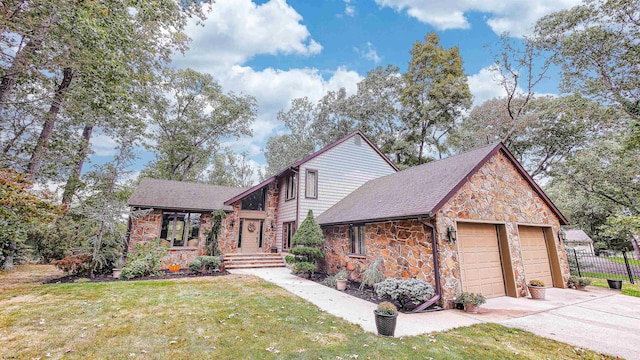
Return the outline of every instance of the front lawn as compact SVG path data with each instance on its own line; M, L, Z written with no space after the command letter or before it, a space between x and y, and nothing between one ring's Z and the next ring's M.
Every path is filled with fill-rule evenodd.
M636 297L640 297L640 284L632 284L628 282L623 282L621 293L622 294ZM605 288L609 288L608 282L602 279L592 278L591 281L591 285L593 286Z
M221 277L173 280L37 285L23 279L40 280L33 274L37 268L54 273L49 267L21 267L13 273L0 273L0 284L11 284L22 278L20 285L0 287L0 359L59 359L109 358L114 359L202 359L206 358L235 359L291 358L298 359L444 359L544 359L548 358L587 359L601 359L599 354L540 337L528 332L492 324L482 324L430 335L390 339L363 332L360 328L321 311L316 307L276 286L253 277L233 275Z
M625 264L625 262L624 258L618 257L610 257L606 259L619 263L624 264ZM640 260L633 259L629 259L627 260L631 266L640 266Z

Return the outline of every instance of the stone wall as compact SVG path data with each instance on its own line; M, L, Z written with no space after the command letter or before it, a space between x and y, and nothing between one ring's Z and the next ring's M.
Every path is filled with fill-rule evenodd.
M325 242L324 247L325 259L321 266L327 273L335 273L344 268L353 269L349 274L352 279L360 281L370 262L374 260L381 255L383 259L384 277L403 278L417 278L433 283L434 279L433 268L433 253L431 247L431 230L416 220L405 220L370 223L365 225L365 243L366 255L357 255L349 254L349 229L348 225L324 227Z
M505 225L518 296L526 296L527 292L519 238L518 225L543 225L552 227L554 241L558 249L560 265L565 284L570 274L564 246L558 239L557 234L560 225L557 217L519 173L515 167L503 153L499 152L485 163L456 193L436 214L437 234L441 256L446 259L441 265L443 298L447 299L453 297L462 290L460 280L460 269L457 257L457 246L448 244L446 240L448 226L454 226L457 221L473 220L501 223Z

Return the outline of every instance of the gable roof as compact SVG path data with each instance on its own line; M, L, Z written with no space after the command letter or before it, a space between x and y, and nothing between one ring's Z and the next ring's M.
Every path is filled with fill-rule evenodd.
M569 242L580 242L593 243L593 241L583 230L579 229L575 229L571 230L567 230L565 231L566 241Z
M395 171L399 170L395 164L390 160L359 130L351 133L331 144L295 162L275 175L235 196L229 199L224 202L227 206L249 195L255 191L265 186L279 178L290 171L291 168L296 168L326 152L343 143L354 136L359 135L371 148L375 150L377 154L389 164Z
M237 194L244 191L245 188L212 185L196 183L144 178L139 184L129 200L129 205L134 207L166 209L174 210L205 211L211 211L220 209L225 210L232 210L232 207L224 205L224 200Z
M461 154L407 169L397 173L369 181L317 217L317 222L322 225L337 224L344 224L356 222L365 222L384 219L392 219L413 218L423 216L432 217L467 181L470 177L498 152L502 151L534 190L558 217L562 225L568 222L535 182L502 143L499 143L478 148Z

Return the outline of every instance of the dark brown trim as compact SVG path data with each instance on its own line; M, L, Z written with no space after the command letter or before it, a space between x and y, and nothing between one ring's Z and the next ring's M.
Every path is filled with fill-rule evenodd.
M293 200L297 200L299 193L298 185L300 181L299 176L299 172L295 171L292 170L291 173L283 177L284 179L284 198L285 202L291 201ZM292 197L287 197L287 193L289 188L289 179L295 176L295 182L293 191L294 193Z
M223 203L226 205L230 205L235 202L249 195L263 187L271 183L276 180L276 176L273 176L254 186L248 189L228 200Z
M375 223L392 221L414 219L418 219L426 217L427 218L433 218L432 214L419 213L419 214L397 216L381 218L376 218L360 220L350 221L345 221L329 223L322 223L318 224L322 227L337 226L347 225L351 224L356 225L368 223Z
M308 199L318 199L319 182L318 177L318 171L319 170L315 169L306 168L305 171L305 198ZM307 181L309 172L311 172L315 173L315 196L309 196L307 195L308 191Z
M561 225L567 225L569 224L567 220L563 215L546 195L543 190L539 187L535 181L509 151L504 144L500 142L496 145L494 149L481 160L430 212L434 214L456 194L481 167L485 165L486 162L500 151L507 157L514 166L518 172L528 183L543 201L559 219Z

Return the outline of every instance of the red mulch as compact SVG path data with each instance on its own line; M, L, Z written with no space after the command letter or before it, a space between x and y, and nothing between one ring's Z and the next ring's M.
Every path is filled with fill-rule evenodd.
M159 275L155 276L150 276L135 278L129 280L112 278L114 277L110 274L104 274L96 275L93 279L87 276L69 275L46 281L45 284L68 283L73 283L82 278L87 279L91 282L101 282L124 281L154 280L167 279L191 278L200 277L212 277L229 275L230 273L225 270L221 272L216 272L209 274L194 273L189 270L181 270L177 272L170 272L167 270L161 270Z

